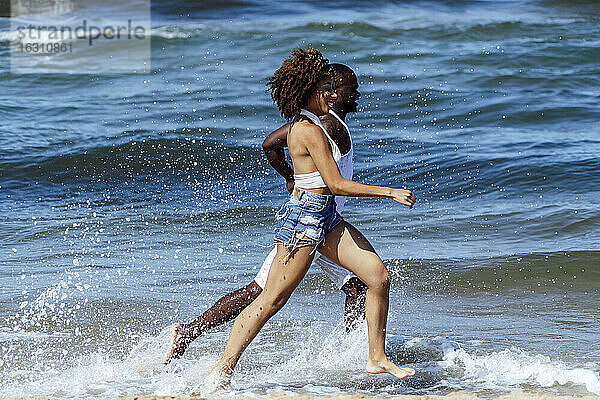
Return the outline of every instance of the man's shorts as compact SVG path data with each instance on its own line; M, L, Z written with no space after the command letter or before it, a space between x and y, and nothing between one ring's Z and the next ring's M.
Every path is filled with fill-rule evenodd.
M338 265L319 253L317 253L313 261L317 265L318 265L339 290L351 278L356 276L353 273ZM277 252L277 247L275 246L267 256L254 280L261 288L264 288L266 283L269 271Z

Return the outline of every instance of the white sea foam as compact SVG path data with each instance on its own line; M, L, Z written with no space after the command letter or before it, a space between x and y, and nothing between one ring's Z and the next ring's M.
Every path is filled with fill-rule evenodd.
M0 31L0 42L10 42L18 39L18 35L16 31L12 31L2 30L4 31Z
M68 332L55 332L51 333L37 332L33 331L31 332L15 330L8 328L0 328L0 342L7 342L15 340L43 340L55 338L62 338L71 336L72 334Z
M13 383L5 384L0 391L0 396L15 396L19 397L44 396L59 398L87 398L96 396L107 397L112 397L138 393L146 390L151 384L154 375L160 370L161 362L160 354L157 350L165 339L165 334L158 337L143 341L137 346L125 360L115 360L100 352L81 357L75 364L67 368L61 368L60 365L45 368L41 366L34 371L15 371L10 374L8 381Z
M331 395L362 390L399 394L422 374L433 376L432 384L470 391L492 390L498 392L517 390L529 390L533 387L547 388L568 385L584 388L591 393L600 394L600 382L595 365L574 365L542 355L529 353L513 348L500 351L466 350L457 342L442 338L408 338L388 336L390 355L400 357L400 361L417 369L417 376L399 383L389 376L368 376L364 370L368 352L366 323L347 335L341 323L332 329L322 326L303 336L303 340L292 343L275 344L272 337L259 339L244 356L233 377L232 386L217 392L217 396L246 394L259 395L275 392L306 393L318 395ZM48 396L58 398L111 397L151 393L157 395L188 395L192 393L207 395L206 379L210 368L214 366L223 344L222 333L205 336L199 339L209 351L196 352L192 350L182 359L175 360L163 369L162 362L169 338L169 328L165 329L157 335L143 338L124 359L114 359L102 352L84 356L68 368L57 367L33 371L13 371L0 391L1 396ZM289 328L276 327L270 334L280 334ZM472 342L466 345L480 347Z
M188 25L180 26L163 26L153 27L151 30L151 37L158 37L166 39L187 39L198 36L199 32L198 31L205 29L205 25L201 24Z
M548 356L537 354L532 355L515 348L506 349L502 351L484 354L470 353L460 348L454 349L445 349L444 357L440 364L443 368L462 372L461 380L466 380L484 387L503 390L515 388L525 384L532 384L547 388L556 385L576 384L584 386L589 393L600 394L600 379L597 372L590 369L571 366L562 361L552 359Z

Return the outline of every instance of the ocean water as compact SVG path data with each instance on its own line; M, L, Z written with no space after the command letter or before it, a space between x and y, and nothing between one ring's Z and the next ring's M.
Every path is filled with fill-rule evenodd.
M416 368L416 375L404 381L363 373L366 360L366 326L346 335L342 322L343 296L314 265L285 308L269 322L242 358L229 390L232 394L302 393L317 394L362 393L371 395L442 394L457 390L492 396L515 390L575 395L600 394L600 5L594 1L563 1L291 2L219 1L206 5L180 0L152 2L151 71L147 74L10 73L10 45L17 39L9 30L9 19L0 17L0 199L0 396L44 396L57 399L102 398L126 395L202 393L204 378L226 344L230 323L202 335L181 360L161 368L169 324L191 320L226 293L251 281L271 246L273 215L286 196L283 180L270 168L260 148L264 136L284 123L265 90L265 82L293 47L313 45L332 61L350 65L357 73L362 95L358 113L347 120L355 145L355 180L365 183L410 188L419 198L412 211L382 199L348 199L344 216L369 238L393 274L387 345L392 360ZM107 25L120 11L97 2L71 1L65 15L73 19L91 12Z

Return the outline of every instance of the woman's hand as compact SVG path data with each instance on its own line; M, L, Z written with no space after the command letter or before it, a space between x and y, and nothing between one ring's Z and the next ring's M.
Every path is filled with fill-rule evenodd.
M416 200L416 196L412 192L408 190L398 189L391 189L391 194L390 198L395 201L399 203L408 206L411 210Z

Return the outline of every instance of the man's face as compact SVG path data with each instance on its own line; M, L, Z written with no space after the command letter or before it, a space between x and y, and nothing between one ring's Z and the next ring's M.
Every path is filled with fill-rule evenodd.
M335 109L339 109L340 111L351 112L357 112L357 101L360 97L360 93L358 90L358 84L356 75L349 73L344 73L341 78L337 79L335 83L335 90L338 96L335 102Z

